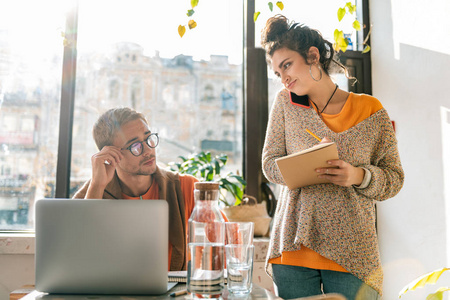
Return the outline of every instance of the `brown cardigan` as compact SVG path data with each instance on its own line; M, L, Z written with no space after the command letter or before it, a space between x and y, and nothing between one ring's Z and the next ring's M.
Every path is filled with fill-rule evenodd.
M167 201L169 205L169 240L172 246L172 251L170 267L171 271L186 270L186 235L185 214L185 205L178 174L173 172L157 168L156 172L153 175L155 180L159 187L159 198ZM106 187L103 195L103 199L122 199L122 191L119 183L119 179L116 173L112 180ZM89 180L76 192L73 198L85 198L91 180Z

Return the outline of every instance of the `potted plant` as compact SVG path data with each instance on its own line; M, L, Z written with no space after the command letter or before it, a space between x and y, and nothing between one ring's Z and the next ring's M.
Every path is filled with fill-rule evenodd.
M222 205L222 210L227 217L229 221L251 221L255 223L254 231L256 236L264 236L268 231L271 219L268 214L265 203L258 203L254 197L245 195L244 190L247 184L243 177L238 174L230 172L223 174L222 173L228 160L228 155L222 154L213 156L210 152L192 153L189 157L179 156L181 162L172 162L168 164L170 170L183 174L190 174L202 181L214 181L219 183L220 191L219 201Z
M220 183L220 192L219 201L226 206L239 205L243 199L246 182L240 175L230 172L224 175L221 173L228 160L228 156L225 154L217 155L213 157L210 152L202 152L198 153L194 153L188 156L189 157L179 156L182 162L172 162L168 164L171 171L175 171L181 174L189 174L197 178L201 181L214 181ZM233 196L231 197L227 197L228 192Z

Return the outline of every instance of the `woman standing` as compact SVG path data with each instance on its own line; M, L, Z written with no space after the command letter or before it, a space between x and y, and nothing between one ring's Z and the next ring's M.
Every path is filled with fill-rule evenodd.
M331 43L323 39L320 33L297 23L292 24L283 16L279 15L269 19L262 33L262 45L273 70L280 79L285 88L278 93L271 110L263 152L263 172L271 182L283 185L280 195L271 236L267 268L277 286L280 297L289 299L327 293L339 293L350 299L378 299L382 292L382 274L375 223L375 201L381 201L395 196L403 186L404 176L398 152L395 134L387 112L376 98L368 95L349 93L338 88L329 75L331 66L339 66L346 70L337 60ZM275 162L276 159L313 146L318 142L305 129L323 138L322 142L331 140L337 144L340 160L328 161L330 168L316 169L318 176L327 179L330 183L313 185L293 190L288 189Z

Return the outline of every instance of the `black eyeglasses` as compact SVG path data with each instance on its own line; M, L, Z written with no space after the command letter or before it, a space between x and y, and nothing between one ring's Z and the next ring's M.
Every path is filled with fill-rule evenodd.
M143 141L135 142L128 147L127 148L123 148L120 150L128 150L135 156L140 156L143 152L143 145L144 141L150 148L156 148L159 142L159 138L158 133L152 133Z

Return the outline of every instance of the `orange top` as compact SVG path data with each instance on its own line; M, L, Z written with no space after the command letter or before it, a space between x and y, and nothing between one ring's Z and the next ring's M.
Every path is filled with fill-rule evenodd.
M185 210L185 225L188 229L188 221L191 214L194 208L195 203L194 196L194 183L197 182L197 179L193 177L180 174L179 177L181 186L181 190L183 194L184 198ZM143 200L159 199L159 192L158 185L153 181L149 189L145 194L141 196ZM172 246L169 241L169 254L168 252L169 263L168 265L170 268L172 250ZM122 193L123 199L140 199L140 197L131 197Z
M376 98L367 95L350 93L340 113L333 115L323 113L322 118L324 122L329 128L335 132L342 132L354 126L369 117L374 113L383 108L381 103ZM297 251L284 251L280 257L274 258L269 260L269 263L299 266L315 269L330 270L334 271L349 272L334 261L330 260L316 252L302 245L301 249Z

